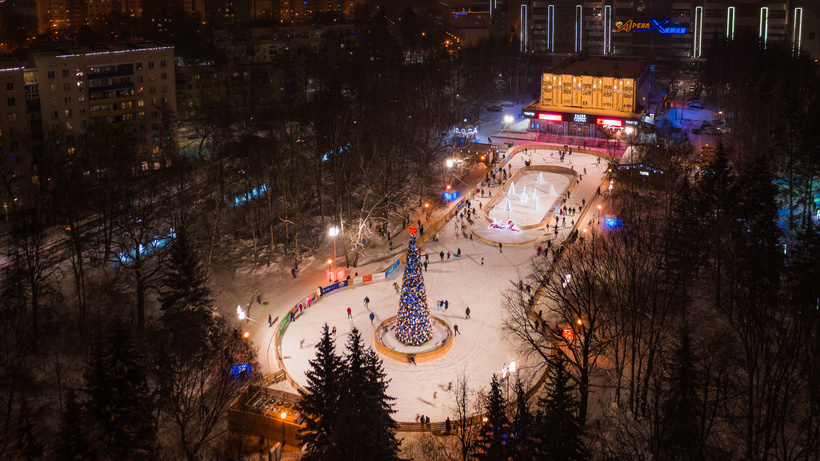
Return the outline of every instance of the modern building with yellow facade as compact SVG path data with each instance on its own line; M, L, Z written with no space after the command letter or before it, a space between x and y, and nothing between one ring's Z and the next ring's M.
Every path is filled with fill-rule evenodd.
M534 131L577 136L598 137L603 135L605 129L614 130L636 127L647 104L652 81L650 69L645 61L639 58L629 58L602 56L580 56L565 62L542 74L540 98L522 109L522 115L530 120L529 130Z

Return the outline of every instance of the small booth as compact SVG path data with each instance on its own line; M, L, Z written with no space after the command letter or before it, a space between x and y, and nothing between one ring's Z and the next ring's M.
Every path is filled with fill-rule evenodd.
M493 144L473 142L469 142L456 150L460 155L460 157L466 160L471 164L484 163L489 165L494 163L498 152L497 146Z

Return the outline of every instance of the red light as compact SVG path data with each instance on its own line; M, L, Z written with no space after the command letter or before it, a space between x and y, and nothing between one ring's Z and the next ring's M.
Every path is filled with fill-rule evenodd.
M622 120L614 119L606 119L598 118L596 123L599 125L612 126L617 127L621 127L623 123L623 121Z
M539 120L543 120L561 122L562 120L562 115L556 114L548 114L542 113L537 115Z

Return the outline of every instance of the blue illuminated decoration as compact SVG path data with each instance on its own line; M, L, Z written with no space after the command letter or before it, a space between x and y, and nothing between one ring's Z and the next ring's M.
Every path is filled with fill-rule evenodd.
M174 229L172 228L167 236L161 237L157 235L153 240L144 244L140 243L136 247L132 248L127 252L120 252L118 255L118 259L113 260L113 265L122 264L129 264L138 259L149 256L158 251L170 243L176 236Z
M238 206L243 204L253 199L263 196L268 191L266 184L262 184L260 187L254 188L248 193L239 196L234 198L234 206Z
M684 34L688 31L686 27L666 27L670 20L651 20L645 23L641 22L633 22L631 19L625 22L620 21L616 23L616 28L615 32L647 32L652 30L656 30L662 34Z
M443 196L446 201L450 201L454 200L458 197L458 193L457 191L453 191L451 192L445 192L444 191Z
M242 363L244 364L239 364L232 366L230 374L234 376L239 375L243 372L247 374L251 374L251 368L250 363Z
M604 227L611 229L612 229L621 225L621 221L618 219L614 217L605 217L604 220Z

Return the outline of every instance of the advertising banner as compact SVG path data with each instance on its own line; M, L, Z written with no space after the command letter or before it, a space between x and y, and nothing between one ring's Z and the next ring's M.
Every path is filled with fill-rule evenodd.
M336 283L330 285L323 288L323 295L326 295L331 292L344 287L348 286L348 282L347 280L343 280Z
M388 277L399 267L401 260L397 260L394 264L389 267L385 273L385 277Z

